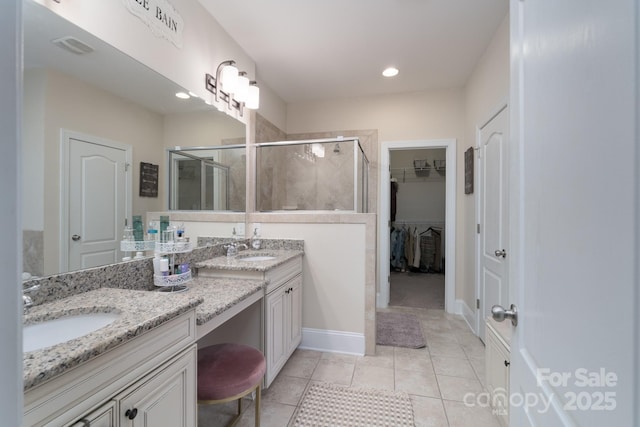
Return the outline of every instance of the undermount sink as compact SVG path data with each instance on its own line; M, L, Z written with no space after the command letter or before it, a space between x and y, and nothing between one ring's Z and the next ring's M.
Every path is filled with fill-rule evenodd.
M275 256L261 255L256 255L254 256L250 256L238 257L238 260L243 261L250 262L267 261L272 260L276 258Z
M59 344L88 334L104 327L110 324L119 318L120 314L116 312L102 313L82 313L67 315L49 320L43 320L39 322L23 326L23 352L33 351Z

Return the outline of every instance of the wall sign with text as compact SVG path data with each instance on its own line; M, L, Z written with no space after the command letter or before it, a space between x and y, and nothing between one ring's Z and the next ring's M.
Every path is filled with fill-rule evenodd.
M182 34L184 26L184 21L179 13L168 0L123 0L129 11L143 21L151 30L154 35L158 37L162 37L170 41L178 48L182 48Z
M140 162L140 175L139 196L146 197L158 197L158 186L159 166L150 163Z

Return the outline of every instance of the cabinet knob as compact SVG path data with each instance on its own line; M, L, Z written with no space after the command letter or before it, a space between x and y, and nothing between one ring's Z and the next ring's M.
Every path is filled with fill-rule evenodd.
M504 362L505 367L509 367L510 366L510 362L506 360Z
M125 412L125 416L129 419L132 420L136 417L138 412L136 408L132 408L134 409L129 409Z

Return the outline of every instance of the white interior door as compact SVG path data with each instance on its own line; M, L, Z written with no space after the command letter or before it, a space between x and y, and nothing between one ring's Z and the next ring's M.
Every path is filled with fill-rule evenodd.
M480 165L479 200L479 222L480 226L479 243L479 267L480 303L479 336L484 342L485 336L485 324L484 319L490 315L491 307L495 304L507 306L508 300L508 185L508 166L509 114L506 106L485 125L479 130Z
M639 224L638 85L638 4L633 1L596 1L514 0L510 1L512 68L511 131L511 252L510 297L518 306L519 319L511 342L510 404L510 426L640 426L638 411L640 378L638 367L639 334L638 249Z
M69 271L114 263L121 259L119 244L127 215L127 150L91 141L89 137L69 137L68 142L68 230L67 235L69 252L68 267Z

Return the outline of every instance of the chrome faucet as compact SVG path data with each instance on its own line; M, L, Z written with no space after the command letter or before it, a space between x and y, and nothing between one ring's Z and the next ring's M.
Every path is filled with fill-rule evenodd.
M223 247L227 249L226 257L233 257L237 255L239 250L242 248L244 249L248 249L247 245L243 243L232 242L227 245Z
M27 314L30 307L34 306L33 299L26 294L39 289L40 285L35 285L25 289L23 289L22 301L23 299L23 314Z

